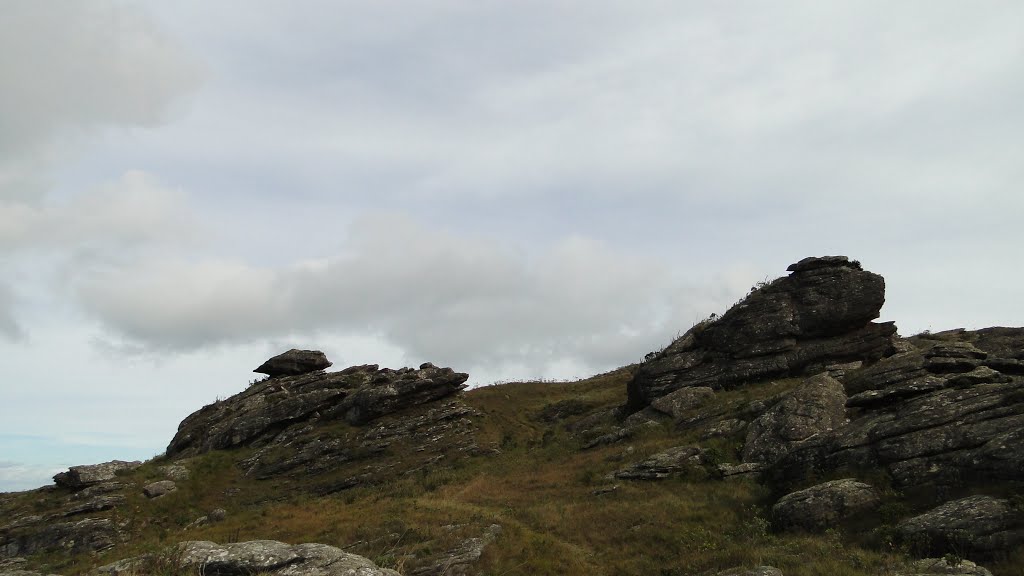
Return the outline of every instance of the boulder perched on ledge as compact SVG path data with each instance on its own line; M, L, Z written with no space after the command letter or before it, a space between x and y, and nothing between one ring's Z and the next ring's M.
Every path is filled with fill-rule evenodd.
M452 395L464 389L468 374L424 364L421 368L379 369L377 365L353 366L339 372L315 372L293 376L282 376L258 382L239 394L207 406L189 416L182 421L166 452L169 457L191 456L212 450L264 445L288 428L315 420L341 419L355 425L365 424L381 416Z
M103 463L90 465L71 466L68 471L58 473L53 478L57 485L75 490L114 480L119 472L129 471L139 467L142 463L138 461L129 462L117 460Z
M265 374L273 378L283 376L295 376L326 369L332 365L323 352L315 350L306 350L292 349L269 359L252 372Z
M733 388L746 382L775 377L796 376L820 371L830 364L857 361L872 362L893 353L894 323L873 323L884 301L884 279L879 275L863 270L860 263L839 255L805 259L789 267L791 274L759 287L719 318L702 322L644 363L628 386L628 406L633 410L641 409L656 399L685 387L706 386L716 390Z

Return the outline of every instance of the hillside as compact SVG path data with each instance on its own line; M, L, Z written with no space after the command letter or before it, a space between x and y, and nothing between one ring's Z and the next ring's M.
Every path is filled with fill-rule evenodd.
M643 362L573 383L524 382L464 390L467 374L431 365L393 370L367 364L329 372L330 362L315 351L290 351L258 368L268 377L185 418L163 456L144 463L117 462L71 468L46 488L0 495L0 576L47 574L395 574L780 575L982 574L1024 575L1024 328L994 328L900 337L893 323L874 323L884 302L884 280L844 257L808 258L789 267L790 274L758 287L725 313L700 323Z

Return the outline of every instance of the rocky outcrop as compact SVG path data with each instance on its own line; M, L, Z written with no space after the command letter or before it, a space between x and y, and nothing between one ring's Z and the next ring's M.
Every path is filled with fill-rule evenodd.
M1001 372L994 367L1012 366L1024 352L1024 329L999 328L974 332L954 331L936 337L916 337L901 343L902 352L847 375L843 384L850 395L847 404L850 423L812 441L797 446L776 464L775 477L786 480L838 469L884 468L899 487L934 485L954 487L996 481L1024 481L1024 378Z
M642 365L628 386L628 405L633 411L642 408L658 398L685 387L706 386L715 389L730 389L748 382L773 377L794 376L821 371L831 364L855 361L872 362L892 353L895 328L892 323L873 323L884 301L884 281L881 276L863 270L858 262L838 256L805 259L789 267L791 274L759 287L720 317L700 323Z
M958 576L993 576L990 571L968 560L952 558L926 558L911 563L902 571L895 576L920 576L935 575Z
M850 478L822 483L806 489L791 493L781 498L772 508L772 518L775 525L782 530L797 528L812 532L818 532L837 525L840 520L872 510L878 507L881 501L878 491L869 485Z
M191 572L213 576L237 576L249 574L264 574L278 576L399 576L398 572L380 567L364 557L348 553L336 547L315 543L292 545L270 540L254 541L222 544L206 541L187 541L162 556L146 556L127 559L101 567L98 572L112 576L128 576L141 573L155 573L154 568L160 568L170 573Z
M903 540L918 552L941 554L949 552L974 557L986 557L1000 551L1008 551L1024 543L1024 512L1013 507L1007 500L978 495L946 503L923 514L902 521L896 528Z
M7 526L0 529L0 557L26 556L39 552L58 550L71 554L102 551L113 547L119 540L120 535L114 523L109 518L87 518L81 520L61 522L57 521L46 521L41 524L25 526Z
M614 473L615 478L638 480L660 480L701 466L702 462L701 456L705 450L695 446L679 446L653 455L646 459Z
M100 483L113 481L119 472L124 472L132 470L141 466L141 462L137 461L128 462L117 460L91 465L72 466L68 471L59 473L53 477L55 483L60 486L75 489L80 489Z
M847 398L841 383L824 373L808 379L759 417L750 425L743 452L743 461L748 462L757 462L770 465L778 461L803 442L817 435L825 434L846 423L845 406Z
M398 370L380 369L375 365L354 366L338 372L283 376L255 383L246 390L230 398L207 406L186 418L180 425L166 452L169 457L190 456L217 449L227 449L245 446L264 446L286 430L316 420L342 419L353 424L363 425L381 416L452 395L463 389L469 375L446 368L439 368L426 364L419 369L405 368Z
M292 349L269 359L252 372L265 374L272 378L284 376L295 376L317 371L324 370L332 365L323 352L314 350L306 350Z
M423 561L420 566L408 573L412 576L464 576L477 573L471 568L481 557L485 548L495 540L502 532L502 527L497 524L492 524L478 537L468 538L449 551L429 558Z
M698 386L682 388L654 400L651 404L651 408L675 418L680 418L688 411L703 405L714 397L714 390L709 387Z

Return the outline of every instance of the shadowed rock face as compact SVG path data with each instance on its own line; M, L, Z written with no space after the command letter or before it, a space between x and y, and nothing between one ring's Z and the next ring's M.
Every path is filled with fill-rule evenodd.
M884 279L879 275L864 271L859 263L841 256L804 259L789 267L790 274L755 290L718 319L700 323L641 366L628 388L628 406L633 410L643 408L656 399L684 387L705 386L715 389L729 389L747 382L772 377L793 376L820 371L828 364L853 361L875 361L893 352L892 338L896 331L893 323L873 323L884 301Z
M287 429L311 420L327 420L342 419L352 424L363 425L381 416L455 394L464 388L469 374L425 364L419 369L378 369L377 365L354 366L338 372L306 374L280 377L258 382L239 394L207 406L187 417L180 425L166 452L169 457L192 456L213 450L265 445Z

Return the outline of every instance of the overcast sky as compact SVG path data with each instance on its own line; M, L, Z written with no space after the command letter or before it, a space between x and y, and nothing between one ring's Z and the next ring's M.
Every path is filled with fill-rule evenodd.
M0 491L36 487L67 465L152 457L163 450L182 418L207 403L243 390L262 360L291 347L323 349L338 368L361 362L397 367L428 361L469 372L474 385L519 378L577 378L636 361L714 311L720 313L758 282L784 274L787 265L809 255L846 254L887 278L884 320L895 320L901 332L1024 324L1021 216L1024 212L1024 3L1016 1L797 2L567 1L122 1L0 0L0 367Z

